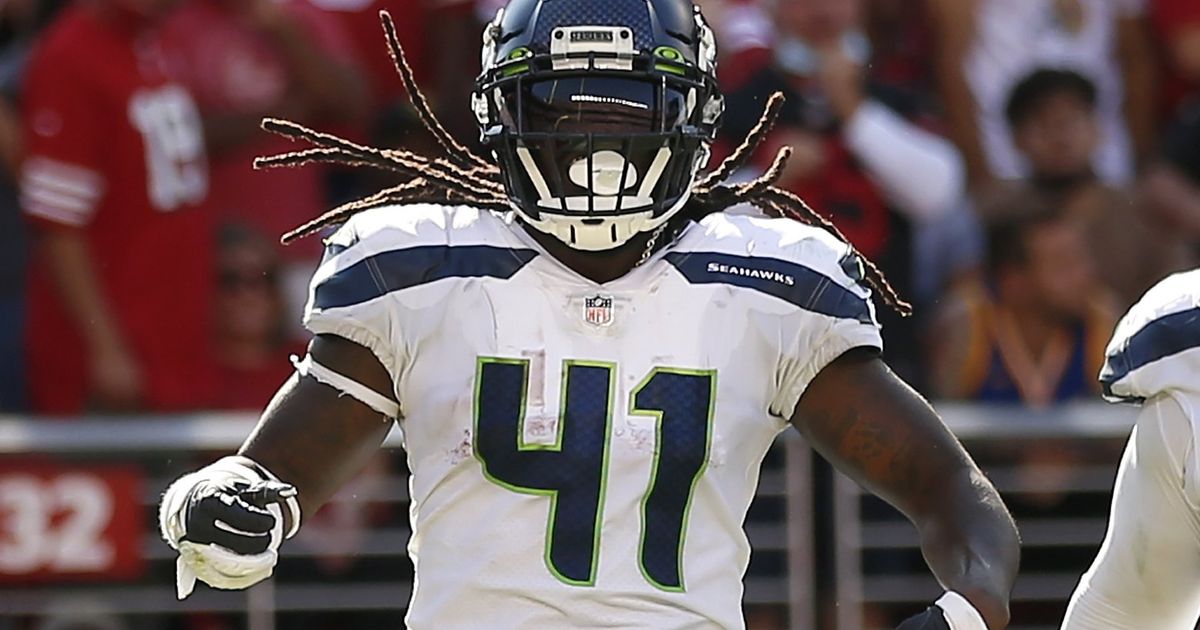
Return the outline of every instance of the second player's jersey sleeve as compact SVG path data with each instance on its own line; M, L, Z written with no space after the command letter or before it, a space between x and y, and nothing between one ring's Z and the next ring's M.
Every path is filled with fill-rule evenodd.
M1100 379L1106 398L1112 401L1141 401L1172 390L1200 392L1200 269L1168 277L1153 288L1122 318L1108 346Z
M805 227L792 242L784 241L784 251L797 271L793 277L797 309L783 317L781 325L781 356L778 371L778 387L770 409L772 413L786 419L790 418L801 396L815 377L830 363L850 349L861 347L882 350L882 338L870 292L862 283L863 276L861 262L848 246L823 230Z

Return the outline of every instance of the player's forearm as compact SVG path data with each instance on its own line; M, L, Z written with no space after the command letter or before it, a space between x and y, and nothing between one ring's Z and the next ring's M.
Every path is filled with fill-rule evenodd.
M793 422L813 447L843 473L903 512L919 529L924 555L941 584L967 598L993 630L1006 627L1008 616L1008 596L1016 574L1019 557L1019 543L1014 525L997 493L927 402L893 373L873 352L849 351L823 369L801 398Z
M297 487L303 513L311 514L332 497L336 491L362 469L377 451L393 425L391 420L353 397L309 377L295 376L282 386L269 404L260 421L238 453L263 465L280 479ZM310 356L328 368L376 392L391 391L391 377L370 350L346 339L330 335L317 335L308 349Z
M276 395L264 413L261 420L238 453L253 460L269 470L281 480L296 487L303 514L312 514L329 500L337 490L362 469L379 448L392 424L352 399L327 386L310 379L293 377Z
M916 514L913 519L919 530L922 552L933 573L945 588L958 592L968 599L982 615L992 630L1007 627L1009 597L1019 566L1019 540L1016 528L995 489L977 468L970 466L947 478L946 486L938 495L927 514Z
M125 341L106 298L102 293L101 284L94 271L98 267L82 232L66 229L53 229L43 233L40 240L45 262L68 314L93 354L124 348Z

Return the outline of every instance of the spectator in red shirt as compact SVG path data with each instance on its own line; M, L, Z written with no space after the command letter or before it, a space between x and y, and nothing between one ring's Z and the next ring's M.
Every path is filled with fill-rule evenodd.
M245 224L273 238L321 214L329 205L324 168L254 170L253 158L292 150L291 141L263 131L258 127L263 116L284 117L325 129L342 124L361 124L368 110L366 85L351 44L337 21L304 0L192 0L170 16L163 29L174 60L173 73L196 97L202 117L212 169L212 205L221 221ZM298 324L310 274L320 254L320 243L314 240L283 249L282 274L290 312ZM375 56L387 56L381 46Z
M72 414L84 411L181 410L206 405L211 362L207 358L212 276L210 214L205 208L208 186L204 139L195 105L187 90L166 77L166 59L153 26L174 0L82 0L64 11L44 34L32 57L25 84L22 116L27 150L21 176L21 206L36 228L38 242L29 285L28 357L31 404L40 413Z

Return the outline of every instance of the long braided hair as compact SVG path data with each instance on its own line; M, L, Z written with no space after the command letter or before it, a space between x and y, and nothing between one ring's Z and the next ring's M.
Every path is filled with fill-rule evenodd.
M504 212L511 209L498 166L459 143L441 124L415 80L388 12L379 12L389 51L406 91L423 124L439 144L444 155L434 158L399 149L382 149L365 146L286 120L271 118L262 120L263 129L292 139L306 140L314 147L254 160L255 168L293 167L311 163L363 166L399 173L406 181L339 206L283 235L282 242L286 244L344 222L359 212L384 205L429 203L440 204L466 204L485 209ZM774 186L793 150L789 147L780 148L768 170L754 180L737 185L726 183L730 176L745 165L773 127L785 98L778 92L771 95L760 118L743 142L713 171L695 185L687 207L679 215L686 221L697 221L710 214L744 203L756 206L770 216L785 217L825 229L850 246L853 254L862 262L864 281L886 303L903 316L911 315L913 308L896 293L879 268L854 248L840 230L794 194Z

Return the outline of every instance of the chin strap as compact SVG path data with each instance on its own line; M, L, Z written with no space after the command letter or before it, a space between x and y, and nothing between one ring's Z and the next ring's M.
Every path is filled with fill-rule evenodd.
M644 251L636 264L640 266L650 259L657 250L660 237L667 228L667 224L665 223L653 231L647 241Z
M646 249L638 263L640 265L648 260L658 252L674 244L693 221L677 215L656 229L647 243Z

